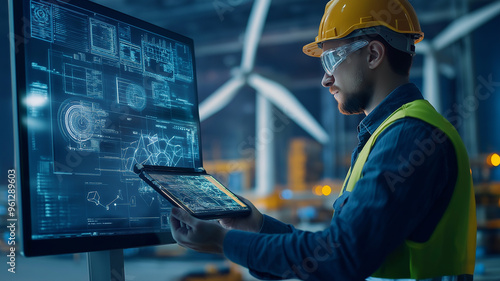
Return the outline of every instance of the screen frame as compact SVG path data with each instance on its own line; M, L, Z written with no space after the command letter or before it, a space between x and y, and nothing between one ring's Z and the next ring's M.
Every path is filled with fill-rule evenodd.
M25 5L30 5L31 1L22 1L8 0L9 15L11 66L14 121L14 149L16 173L18 181L17 188L18 193L17 202L21 233L21 252L25 257L88 252L140 247L175 243L170 231L166 232L101 236L60 238L54 239L32 239L31 194L32 188L30 184L28 149L29 145L26 122L27 116L27 108L23 103L27 89L25 47L31 40L29 29L30 25L29 18L24 15ZM203 167L201 136L201 130L198 106L198 93L194 44L193 39L93 2L78 0L48 0L47 2L65 5L73 5L137 27L186 44L190 46L193 66L193 80L196 105L195 118L198 122L198 133L200 161L201 167Z

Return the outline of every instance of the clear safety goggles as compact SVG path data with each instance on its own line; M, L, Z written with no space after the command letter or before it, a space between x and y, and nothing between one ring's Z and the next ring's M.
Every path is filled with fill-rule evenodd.
M352 53L366 46L369 42L366 40L359 40L351 43L346 44L337 48L329 50L323 52L321 56L321 60L324 70L327 75L332 76L336 68Z

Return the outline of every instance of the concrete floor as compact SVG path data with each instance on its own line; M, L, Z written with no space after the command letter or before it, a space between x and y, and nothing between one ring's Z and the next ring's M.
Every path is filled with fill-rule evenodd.
M86 253L77 255L70 255L30 258L16 257L16 272L14 275L6 270L10 267L6 263L7 258L4 254L0 258L0 280L5 281L89 281ZM189 272L203 270L209 265L218 267L227 266L227 262L221 259L208 256L204 258L199 256L194 259L185 258L126 258L125 263L125 280L130 281L174 281L179 280ZM477 263L481 269L484 269L481 275L477 274L474 280L485 281L500 281L500 256L480 258ZM245 281L252 281L257 280L250 276L246 270L242 268L242 272Z

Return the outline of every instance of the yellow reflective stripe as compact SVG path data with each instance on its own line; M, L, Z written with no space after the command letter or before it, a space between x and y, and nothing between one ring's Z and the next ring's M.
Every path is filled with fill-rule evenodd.
M403 109L407 107L407 103L393 113L378 127L365 144L362 150L359 154L354 165L350 175L350 179L347 185L346 190L351 192L353 189L356 183L361 177L362 167L363 167L374 144L380 133L384 130L395 121L405 117Z
M350 178L351 172L351 168L349 168L347 175L345 178L342 188L339 194L339 198L342 195L346 187L346 184L349 178Z

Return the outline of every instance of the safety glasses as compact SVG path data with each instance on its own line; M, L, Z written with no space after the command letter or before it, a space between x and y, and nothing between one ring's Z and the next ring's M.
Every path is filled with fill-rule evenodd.
M359 40L330 50L324 51L321 56L321 60L324 70L327 75L332 76L336 68L352 53L366 46L369 42L366 40Z

